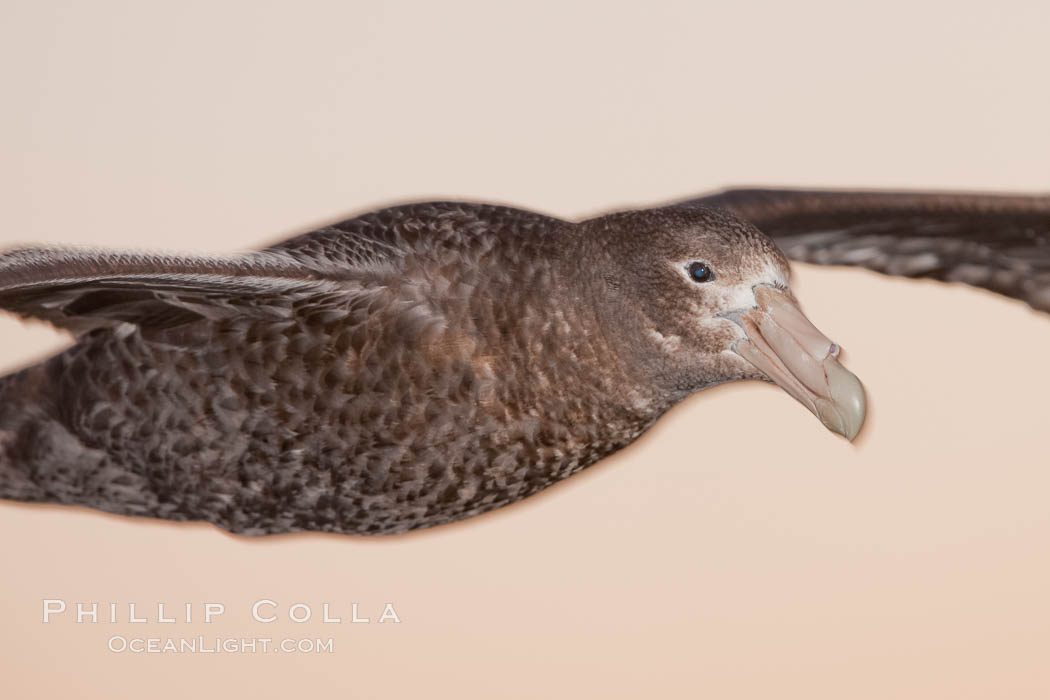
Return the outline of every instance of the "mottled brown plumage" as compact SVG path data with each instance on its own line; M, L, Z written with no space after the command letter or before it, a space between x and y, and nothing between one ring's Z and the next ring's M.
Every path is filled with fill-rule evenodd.
M524 498L629 444L677 401L713 383L771 376L735 353L747 323L729 312L754 306L758 288L787 299L787 261L770 239L739 217L701 202L611 215L576 224L516 209L473 204L435 203L394 207L300 236L257 253L229 258L28 249L0 256L0 307L24 316L42 318L79 335L76 346L40 364L0 380L0 498L86 505L116 513L210 522L236 533L259 534L312 530L368 534L393 533L469 517ZM772 217L768 191L706 200L793 236L823 230L783 192ZM1000 229L1017 220L1048 228L1045 197L1024 210L987 214ZM863 224L867 209L850 218L849 200L838 199L839 245L853 236L840 230ZM716 273L712 284L696 284L685 271L692 260L702 260ZM910 224L921 232L924 213L909 209L894 221L898 235ZM789 238L788 250L803 250L808 257L822 261L803 238ZM800 193L794 202L810 203L812 193Z

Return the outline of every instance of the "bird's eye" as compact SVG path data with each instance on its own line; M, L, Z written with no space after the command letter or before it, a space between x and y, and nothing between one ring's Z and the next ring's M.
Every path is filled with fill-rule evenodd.
M693 262L688 265L687 269L690 279L697 283L701 283L711 281L714 277L713 271L705 264L701 262Z

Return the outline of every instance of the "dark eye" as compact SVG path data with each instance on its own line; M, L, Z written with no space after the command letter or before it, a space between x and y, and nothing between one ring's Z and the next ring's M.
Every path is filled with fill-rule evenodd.
M705 264L701 262L693 262L688 265L687 269L690 279L696 282L701 283L711 281L714 277L713 271Z

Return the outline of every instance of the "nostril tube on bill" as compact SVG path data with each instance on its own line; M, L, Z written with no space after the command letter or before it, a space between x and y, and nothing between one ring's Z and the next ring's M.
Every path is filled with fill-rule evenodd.
M735 345L734 350L809 409L831 430L851 440L858 434L866 415L866 397L861 381L838 362L840 347L825 336L803 314L794 299L784 292L769 285L757 285L754 289L757 307L737 314L734 320L744 329L750 342Z

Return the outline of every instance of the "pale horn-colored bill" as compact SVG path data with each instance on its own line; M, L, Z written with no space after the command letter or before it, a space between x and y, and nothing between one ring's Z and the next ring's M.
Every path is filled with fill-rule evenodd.
M866 412L865 392L859 379L838 362L839 347L822 334L803 314L794 299L779 289L764 284L755 286L756 307L725 315L745 329L748 339L736 341L733 349L815 414L826 427L852 441L863 424Z

